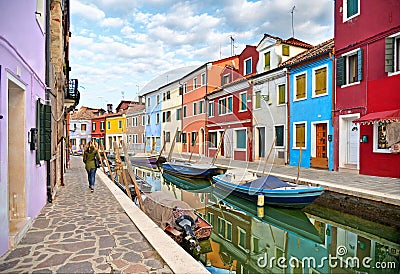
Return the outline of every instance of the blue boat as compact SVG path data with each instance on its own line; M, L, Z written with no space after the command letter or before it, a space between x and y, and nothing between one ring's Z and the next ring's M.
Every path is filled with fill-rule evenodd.
M223 173L224 169L221 168L214 165L208 164L202 164L186 162L175 161L171 161L162 164L163 171L172 174L179 176L189 177L194 178L209 178L215 175Z
M255 175L245 174L238 175L233 173L227 172L226 174L218 175L212 177L215 187L227 193L231 193L245 199L252 201L259 201L260 198L264 199L264 204L275 206L295 208L302 208L313 202L316 199L323 193L323 188L311 186L295 184L283 181L274 176L270 175L258 178Z

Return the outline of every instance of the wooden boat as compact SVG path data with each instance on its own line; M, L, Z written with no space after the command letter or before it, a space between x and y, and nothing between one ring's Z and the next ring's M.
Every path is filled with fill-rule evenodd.
M225 170L225 169L209 164L202 164L180 161L171 161L162 164L163 171L168 173L173 174L180 176L195 178L209 178L213 176L218 174L222 174Z
M298 208L302 208L311 203L323 193L323 188L311 186L295 184L283 181L276 177L271 175L265 176L259 178L252 174L240 170L236 171L233 170L221 175L213 176L212 178L216 188L220 189L228 193L232 193L247 200L256 201L264 200L265 204L276 206Z
M189 251L200 250L199 241L208 239L210 237L212 230L212 226L192 209L186 202L178 200L162 191L156 191L148 194L142 195L144 209L149 217L162 229L171 237L185 249Z
M166 162L166 158L163 156L158 155L160 154L141 153L137 153L137 154L132 155L128 158L130 158L132 164L139 165L139 166L144 165L154 165L161 164L165 162Z
M195 178L181 177L164 172L162 175L164 179L165 182L168 182L177 186L181 189L184 190L197 193L208 193L212 191L211 181L208 179L199 179Z

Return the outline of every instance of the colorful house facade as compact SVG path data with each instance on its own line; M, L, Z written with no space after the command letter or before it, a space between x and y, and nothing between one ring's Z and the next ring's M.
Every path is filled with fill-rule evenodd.
M286 164L288 161L288 146L287 142L288 134L287 118L288 114L287 87L286 70L281 66L283 62L312 47L312 45L294 38L284 39L269 34L265 34L257 46L257 50L259 53L259 60L257 66L257 74L252 78L253 90L253 135L254 159L257 160L265 159L271 150L271 155L267 162L278 164Z
M130 104L127 110L126 115L126 127L127 143L127 147L128 151L137 153L140 152L144 152L145 136L145 122L146 124L145 106L140 96L137 104Z
M220 156L227 158L231 158L235 160L252 161L253 154L252 139L253 132L252 121L252 87L247 79L255 74L258 61L258 53L255 46L247 46L238 57L238 69L228 65L220 72L221 87L214 90L207 94L207 104L208 108L207 115L207 141L208 156L213 158L217 151L223 135L224 137L221 146Z
M303 52L283 63L286 67L288 71L289 95L290 104L289 111L289 123L290 135L289 144L290 154L289 165L296 166L301 162L300 166L309 168L311 167L332 170L334 166L333 155L333 139L334 139L332 119L333 101L333 80L332 76L333 66L333 58L334 40L331 39L320 44L309 50Z
M45 48L46 18L45 7L36 3L36 1L14 1L0 3L0 133L0 257L19 242L32 221L38 214L46 203L48 162L42 157L43 147L40 142L50 142L50 138L43 139L39 126L46 109L50 107L46 101L46 81L45 76L46 70Z
M398 90L400 83L400 15L398 1L372 1L340 0L335 2L335 45L336 67L336 104L334 114L335 134L335 153L336 157L335 170L350 170L361 174L392 177L400 178L400 155L395 153L395 144L399 142L398 135L393 132L398 132L400 116L400 94Z
M105 123L106 129L106 142L105 149L110 151L114 149L114 142L116 142L119 148L120 147L121 147L123 141L126 145L126 111L124 110L119 111L121 112L115 113L108 113L106 117Z

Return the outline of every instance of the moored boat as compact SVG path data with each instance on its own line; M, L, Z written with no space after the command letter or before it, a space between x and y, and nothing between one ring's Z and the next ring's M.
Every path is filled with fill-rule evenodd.
M132 155L129 157L131 161L132 164L139 165L155 165L164 163L166 160L167 159L163 156L158 155L160 154L141 153L137 153L137 154Z
M283 181L276 177L271 175L265 176L259 178L247 172L236 172L234 171L212 177L215 187L228 193L232 193L247 200L255 201L259 201L260 197L264 199L264 203L270 205L283 207L302 208L311 203L323 193L323 188L316 186L301 185Z
M214 165L208 164L203 164L179 161L169 161L171 162L166 162L162 164L163 171L180 176L196 178L209 178L215 175L224 173L224 169Z

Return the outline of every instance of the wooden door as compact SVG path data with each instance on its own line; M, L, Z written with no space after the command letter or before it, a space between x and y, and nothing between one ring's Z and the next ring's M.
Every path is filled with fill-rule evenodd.
M317 168L328 168L327 146L327 125L326 123L322 123L320 124L316 124L316 133L315 137L316 151L316 157L311 158L311 166Z

